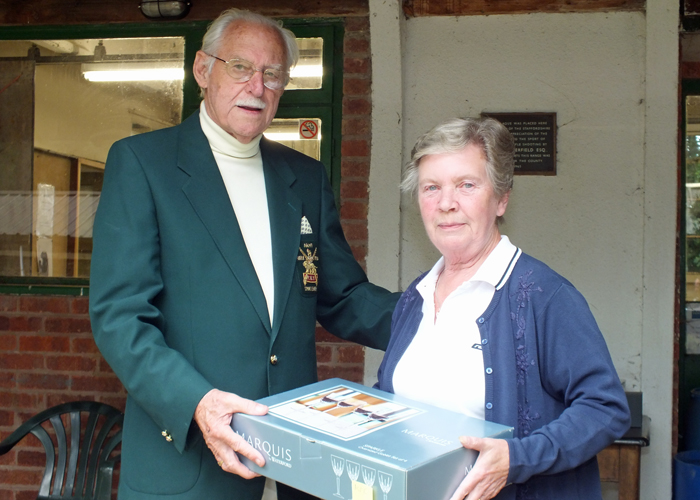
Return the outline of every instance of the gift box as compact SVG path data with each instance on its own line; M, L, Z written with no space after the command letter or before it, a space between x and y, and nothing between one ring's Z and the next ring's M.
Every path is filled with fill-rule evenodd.
M352 499L415 500L447 500L471 469L479 453L463 448L458 438L463 435L497 438L512 438L513 428L477 419L340 379L331 379L258 400L269 407L269 413L263 416L235 414L232 423L233 429L264 456L266 463L264 468L241 456L242 462L253 471L326 500Z

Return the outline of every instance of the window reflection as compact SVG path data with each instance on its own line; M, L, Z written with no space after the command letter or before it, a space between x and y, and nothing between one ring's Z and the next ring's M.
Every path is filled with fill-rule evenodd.
M289 83L285 90L297 90L320 89L322 85L323 69L322 63L323 49L323 38L297 38L300 51L300 55L298 63L291 71Z
M266 138L282 143L317 160L321 159L321 118L296 118L294 119L274 119L271 125L264 134Z
M685 197L685 263L686 277L685 281L686 319L685 327L686 341L685 350L687 354L700 354L700 96L687 96L686 101L686 126L685 149L686 184Z
M89 82L83 74L88 70L113 70L143 68L176 68L182 72L184 61L184 39L180 37L153 38L0 41L0 106L0 150L7 152L0 163L0 217L0 276L89 277L92 246L92 224L101 191L105 160L110 146L121 138L178 124L182 111L182 76L165 80L102 82Z
M121 138L179 124L183 102L184 37L133 38L0 41L0 171L0 276L25 277L89 277L92 246L92 224L99 198L107 153L113 143ZM321 157L321 119L313 118L275 120L266 135L316 159ZM287 90L321 89L323 76L323 38L298 38L300 57ZM168 76L124 77L124 71L133 72L146 69L164 73L175 71Z

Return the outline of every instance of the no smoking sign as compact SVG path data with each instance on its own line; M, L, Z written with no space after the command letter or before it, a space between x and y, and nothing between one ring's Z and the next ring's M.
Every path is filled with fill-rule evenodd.
M319 129L318 123L314 120L304 120L301 124L299 130L299 134L302 139L314 139L318 135Z

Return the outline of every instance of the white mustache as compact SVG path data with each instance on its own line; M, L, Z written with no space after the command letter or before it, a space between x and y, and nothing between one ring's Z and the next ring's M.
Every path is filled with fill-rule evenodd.
M252 108L265 109L266 103L262 100L252 96L242 98L235 102L235 105L239 107L247 107Z

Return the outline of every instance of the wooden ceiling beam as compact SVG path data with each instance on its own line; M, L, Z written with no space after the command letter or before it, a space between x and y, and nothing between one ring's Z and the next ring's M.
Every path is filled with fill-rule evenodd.
M143 16L138 7L140 2L136 0L0 0L0 25L55 25L152 22ZM233 7L253 10L261 14L279 18L334 17L367 16L369 12L368 0L291 0L257 0L253 3L249 0L191 0L192 4L190 11L183 21L196 21L213 20L225 9Z
M645 7L645 0L403 0L403 9L406 16L411 17L436 16L458 16L508 14L519 14L540 12L553 13L562 13L608 11L643 11Z

